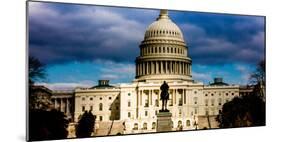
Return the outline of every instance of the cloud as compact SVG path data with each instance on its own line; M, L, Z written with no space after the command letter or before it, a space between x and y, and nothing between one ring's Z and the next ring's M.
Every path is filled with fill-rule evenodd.
M240 72L240 80L239 84L245 84L249 83L249 81L251 74L253 71L253 69L252 69L248 66L241 64L236 64L235 67L236 70Z
M188 42L189 52L191 57L195 63L200 64L223 64L239 62L246 63L255 64L264 57L264 33L262 25L263 25L262 18L242 17L236 17L232 19L232 23L228 25L222 24L218 25L222 25L218 31L217 29L217 34L213 34L213 31L208 27L200 26L201 23L195 23L187 22L179 24L184 34L187 44ZM215 26L212 28L216 29L216 27L212 21L206 23ZM220 22L224 23L223 18L221 19L215 19Z
M74 89L79 87L84 88L88 88L93 86L93 83L91 82L83 82L83 81L79 83L63 83L65 82L61 83L38 83L35 85L42 85L52 90L63 91L70 91Z
M29 51L30 55L37 57L43 62L49 64L53 64L69 62L77 60L80 61L89 61L97 59L112 60L118 62L133 62L135 58L139 53L139 45L144 35L145 29L158 15L158 10L152 10L136 9L124 8L65 4L29 2ZM264 53L264 18L260 17L202 13L190 12L184 14L179 12L171 12L170 17L182 30L189 47L190 55L194 62L201 64L222 64L234 62L255 63L263 57Z
M103 61L104 67L101 68L102 76L101 74L100 78L105 79L114 80L112 81L119 80L129 81L126 79L133 80L135 76L135 65L130 63L118 63L110 61ZM101 62L100 60L96 62Z
M57 7L54 8L52 4L45 3L31 2L37 4L30 4L29 9L29 51L30 55L37 57L43 62L49 64L63 63L75 60L84 61L89 61L97 59L104 59L118 61L133 61L138 54L138 45L143 38L146 25L140 20L130 19L126 17L121 13L114 13L113 8L108 7L82 6L70 12L62 12L62 10ZM73 5L67 5L70 7Z
M200 73L202 72L194 72L193 70L192 75L194 80L198 80L204 82L213 80L212 79L212 77L210 73L204 72Z

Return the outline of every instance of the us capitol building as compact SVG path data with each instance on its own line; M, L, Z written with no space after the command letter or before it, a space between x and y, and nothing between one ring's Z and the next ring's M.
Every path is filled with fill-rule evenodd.
M140 54L135 60L136 68L136 74L135 78L132 82L127 84L123 83L117 86L113 86L109 84L109 80L99 80L99 85L89 88L77 88L70 92L52 91L51 100L55 108L59 109L64 112L69 118L73 120L73 125L78 122L80 116L86 111L91 111L96 117L95 129L93 135L111 135L141 133L156 132L157 119L156 115L161 108L162 104L160 100L160 87L165 80L168 83L170 96L168 102L168 108L172 114L172 131L182 130L205 129L214 128L218 127L216 123L215 118L221 110L224 103L237 96L246 94L250 91L242 88L238 85L229 85L223 82L222 78L216 78L212 84L205 85L201 82L197 82L192 79L192 74L191 69L192 61L189 55L188 47L183 37L183 34L180 29L169 17L167 10L161 10L158 18L153 23L149 25L145 33L143 41L139 44Z

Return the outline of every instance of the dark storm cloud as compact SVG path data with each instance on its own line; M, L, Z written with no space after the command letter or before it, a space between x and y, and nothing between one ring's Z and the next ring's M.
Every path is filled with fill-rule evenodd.
M63 63L69 61L84 61L98 59L104 59L118 61L133 61L138 54L139 50L138 45L143 38L146 23L144 24L145 21L138 21L133 19L129 19L121 14L109 10L115 8L100 8L89 6L81 6L79 7L75 6L69 13L65 11L66 7L65 4L61 10L56 4L36 3L30 4L29 17L29 46L30 55L35 56L45 63L50 64ZM139 12L144 10L137 10ZM73 5L69 5L70 8ZM131 10L133 13L135 10Z
M182 17L180 18L184 19L188 19L188 21L181 20L179 25L183 31L185 38L189 45L190 55L195 63L204 64L223 64L228 63L239 62L255 64L259 61L264 58L265 47L264 46L264 21L263 17L244 16L230 15L215 15L213 14L206 16L207 14L202 15L202 14L196 14L187 16L186 18ZM193 16L197 15L197 17Z
M29 51L30 55L35 56L45 63L52 64L63 63L73 61L86 61L98 59L103 59L121 62L125 61L133 62L135 58L139 54L139 50L138 46L142 39L147 26L154 21L158 14L158 10L127 9L110 7L110 8L80 5L56 4L57 3L50 4L46 3L30 2L29 13ZM173 20L182 30L189 47L189 52L194 63L205 64L222 64L235 62L254 63L260 60L264 53L264 31L263 27L264 23L263 18L255 17L211 14L190 12L185 14L178 12L170 12L170 16Z

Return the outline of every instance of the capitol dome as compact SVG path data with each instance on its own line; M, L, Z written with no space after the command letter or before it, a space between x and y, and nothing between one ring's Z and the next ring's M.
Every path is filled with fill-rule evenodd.
M188 49L183 37L183 35L180 29L169 17L167 10L161 10L159 15L157 19L153 23L149 25L144 35L144 39L139 46L140 48L140 55L136 59L136 81L144 81L157 80L162 81L167 80L165 81L174 80L172 81L181 80L186 80L191 81L191 60L188 56Z
M182 32L181 31L179 27L170 19L168 15L168 11L166 10L161 10L160 14L156 21L149 25L145 33L145 39L151 38L164 37L172 38L176 40L177 39L181 41L184 41Z

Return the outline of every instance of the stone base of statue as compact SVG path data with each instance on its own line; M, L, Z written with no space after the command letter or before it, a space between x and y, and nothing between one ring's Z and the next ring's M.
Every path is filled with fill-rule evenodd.
M160 110L158 114L157 112L157 127L156 131L159 132L173 131L172 130L172 121L171 119L172 113L171 113L168 111L162 111Z

